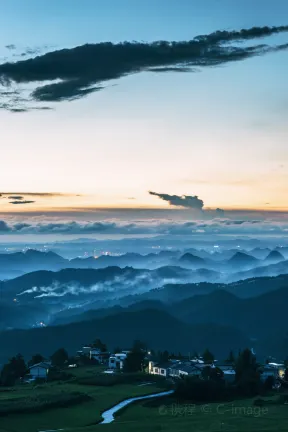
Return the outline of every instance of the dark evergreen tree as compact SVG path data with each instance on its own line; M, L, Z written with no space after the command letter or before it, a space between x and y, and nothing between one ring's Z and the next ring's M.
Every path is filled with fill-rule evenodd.
M39 363L43 362L45 359L41 354L37 353L38 354L33 355L31 359L28 362L28 366L31 366L36 364Z
M233 351L234 350L230 350L229 355L225 362L230 365L234 365L235 363L235 357Z
M68 361L68 359L69 357L67 352L64 348L60 348L52 354L51 358L52 364L53 366L60 367L60 368L64 366Z
M107 352L107 348L106 344L102 342L98 337L92 344L91 347L97 349L98 349L102 352Z
M240 354L236 362L235 369L236 374L235 379L237 385L240 391L245 394L250 395L254 395L259 392L260 380L259 365L256 360L255 356L250 349L244 349Z
M21 354L19 354L16 356L11 358L7 364L5 364L1 372L1 382L5 385L14 385L17 380L24 377L27 372L28 371L24 360Z
M162 362L168 362L169 360L169 353L166 349L165 351L161 352L160 359L158 359Z
M204 362L208 364L212 364L214 362L215 358L213 354L207 349L206 349L203 354L202 357Z
M144 349L142 348L144 344L137 340L137 341L134 342L132 349L128 354L124 362L124 366L123 368L124 372L136 372L143 371L145 366L145 361L146 353Z

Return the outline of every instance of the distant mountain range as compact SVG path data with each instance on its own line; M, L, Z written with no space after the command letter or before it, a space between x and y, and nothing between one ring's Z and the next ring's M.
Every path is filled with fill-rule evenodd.
M212 253L192 248L183 251L163 251L153 254L141 255L137 253L129 253L118 256L103 255L99 257L77 258L68 260L53 252L41 252L34 250L10 254L0 254L0 275L4 272L27 272L20 276L2 281L0 285L0 331L9 329L38 327L100 319L120 313L139 312L145 309L151 309L164 312L187 325L217 324L235 328L243 333L247 338L261 335L261 327L268 335L270 318L265 321L265 316L269 315L269 305L280 312L280 316L274 315L271 328L280 329L280 318L284 314L285 296L288 285L288 260L285 260L286 252L283 248L267 249L254 249L249 253L236 249ZM252 315L259 309L259 323ZM274 302L273 295L277 292Z
M221 356L228 355L230 349L238 350L239 346L249 346L249 340L239 330L223 326L202 324L194 326L178 320L165 311L149 309L135 311L121 312L114 315L83 322L73 323L68 325L26 330L12 330L0 333L0 343L1 347L0 361L4 361L13 354L20 352L26 357L31 357L36 351L48 357L59 347L65 347L72 356L84 345L100 337L113 350L116 345L126 349L130 347L134 339L141 339L152 349L167 349L177 352L181 351L187 355L197 350L202 351L208 346L217 355Z
M230 250L211 254L206 251L190 249L182 253L178 251L162 251L157 254L149 253L151 254L143 255L136 253L128 253L118 256L102 255L97 258L92 257L82 258L76 258L69 260L53 252L41 252L36 250L30 249L25 252L20 252L8 254L0 254L0 279L11 279L26 273L41 270L48 270L55 271L67 268L86 269L97 269L116 266L123 268L129 266L134 268L154 270L160 267L173 266L185 267L192 270L202 269L211 270L229 274L239 270L249 270L253 268L281 262L286 260L280 249L271 250L267 249L263 258L257 258L253 255L253 251L249 254L245 252L237 250Z
M176 297L168 302L157 300L143 300L140 296L136 297L137 302L133 303L126 307L117 305L113 307L103 309L93 310L71 316L67 313L60 313L56 315L53 324L67 324L73 322L89 321L89 320L113 315L125 311L132 311L149 309L164 310L171 315L180 320L192 324L215 324L228 326L232 326L239 329L252 337L261 337L261 335L276 331L282 328L288 327L288 318L286 318L286 304L288 296L288 279L286 286L266 293L258 296L247 298L240 298L228 291L219 289L206 293L191 296L179 301Z
M180 351L186 355L195 351L201 352L208 347L218 357L224 359L232 348L236 354L240 348L253 347L259 355L264 356L272 355L282 358L286 358L288 341L286 333L288 322L286 311L287 297L287 287L257 297L246 299L241 299L226 291L218 290L206 295L201 295L188 298L183 301L166 304L148 301L140 302L127 308L116 307L88 312L75 318L75 322L43 328L24 330L13 330L0 332L0 340L1 348L0 361L4 361L13 354L20 352L28 358L37 351L46 356L50 355L56 349L63 346L73 355L82 346L98 337L105 341L111 350L116 346L128 349L135 338L143 341L152 349L166 349L176 352Z
M209 294L215 291L226 291L241 298L255 297L288 285L288 275L273 277L264 277L245 279L227 284L203 282L192 283L187 281L196 277L206 279L209 273L212 280L217 280L213 271L202 269L192 271L178 267L169 266L153 270L143 270L130 267L121 268L117 267L109 267L102 269L65 269L57 272L45 271L33 272L1 283L1 305L3 311L0 315L0 328L19 327L31 327L40 322L47 324L52 323L58 317L62 316L67 317L67 322L73 320L73 316L87 311L115 306L126 306L145 301L158 301L166 303L174 303L198 295ZM267 267L280 266L280 264L273 264ZM244 272L246 277L251 272Z

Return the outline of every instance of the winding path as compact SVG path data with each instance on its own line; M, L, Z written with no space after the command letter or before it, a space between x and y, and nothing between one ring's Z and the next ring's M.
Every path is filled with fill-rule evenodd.
M112 423L115 419L113 415L124 407L132 403L132 402L146 399L164 396L170 395L170 394L174 393L174 390L173 390L162 392L159 393L142 396L130 398L123 401L117 404L111 408L103 412L102 415L103 421L98 424L103 424ZM58 429L56 430L52 430L38 431L41 432L57 432L64 431L64 429Z
M121 409L135 401L158 397L170 395L170 394L174 393L174 390L169 390L171 391L167 391L159 393L142 396L130 398L123 401L119 403L113 407L108 410L107 410L102 413L103 421L99 423L101 424L105 424L110 423L114 421L114 414Z

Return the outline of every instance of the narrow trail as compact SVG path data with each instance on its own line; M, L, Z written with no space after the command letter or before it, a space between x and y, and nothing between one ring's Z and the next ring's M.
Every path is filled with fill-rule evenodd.
M169 395L175 392L173 391L175 390L169 390L171 391L167 391L148 395L130 398L123 401L115 405L111 408L107 410L102 413L102 416L103 420L98 424L104 424L111 423L115 420L114 415L117 412L126 406L134 402L135 401L145 400L146 399L160 397ZM38 432L56 432L65 431L65 429L57 429L55 430L43 430Z
M151 398L166 396L171 394L174 393L174 389L169 391L159 393L136 397L130 398L123 401L117 404L113 407L106 411L102 413L103 421L99 424L105 424L113 422L115 420L114 415L117 412L126 406L130 404L135 401L138 401Z

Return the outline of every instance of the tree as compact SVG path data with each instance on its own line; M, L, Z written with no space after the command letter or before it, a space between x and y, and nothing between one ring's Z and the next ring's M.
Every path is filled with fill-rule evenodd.
M61 348L59 349L53 353L51 357L52 365L58 367L63 367L68 360L68 357L69 359L67 351L63 348Z
M136 372L143 371L143 370L145 366L145 356L146 354L145 349L143 349L144 344L137 340L138 341L134 341L133 347L131 351L128 354L124 362L124 366L123 368L124 372Z
M98 338L92 343L91 347L97 349L98 349L102 352L107 352L107 348L106 344L102 343L102 341Z
M137 339L135 341L134 339L132 350L135 350L147 352L147 347L145 343Z
M224 380L204 380L197 377L191 376L187 376L177 381L175 390L175 394L176 398L182 400L187 401L191 400L194 402L213 402L221 400L223 401L231 397L233 393L232 393L231 389L226 387Z
M265 390L269 391L272 390L276 382L276 380L274 376L268 376L265 381L264 384L264 386Z
M37 353L38 354L33 355L31 359L31 360L28 361L28 366L31 366L36 364L39 363L43 362L45 359L41 354Z
M24 360L22 355L18 354L17 356L11 358L7 364L5 364L1 372L1 382L5 385L14 385L16 381L17 380L24 377L24 376L27 372L27 368Z
M192 359L197 360L199 360L199 355L195 350L192 356Z
M215 358L213 354L207 349L206 349L203 354L202 357L204 362L208 364L212 364L214 362Z
M259 366L254 355L251 350L247 348L241 352L236 362L235 369L235 380L238 387L241 392L250 395L254 395L258 393L260 384L260 379Z
M285 382L288 382L288 369L287 365L285 369L284 378Z
M230 365L234 365L235 363L235 358L234 354L232 350L231 349L228 357L225 362Z
M159 361L162 362L168 362L170 355L169 357L169 352L166 350L162 352L160 350L159 355Z
M222 381L224 376L224 374L222 370L220 368L212 366L208 366L204 367L201 373L202 378L206 380L218 381Z

